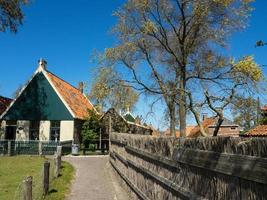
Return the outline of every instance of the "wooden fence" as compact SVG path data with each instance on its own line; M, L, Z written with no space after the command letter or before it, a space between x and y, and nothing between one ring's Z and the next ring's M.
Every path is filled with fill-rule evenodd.
M112 133L110 137L110 163L121 178L131 193L134 199L156 200L175 199L266 199L267 183L267 138L231 138L223 137L194 139L156 138L146 136L118 133Z
M58 146L62 146L62 154L67 154L71 153L72 144L72 140L59 142L51 141L41 141L29 140L25 141L11 140L0 140L0 155L10 155L8 156L15 155L53 155L56 150Z

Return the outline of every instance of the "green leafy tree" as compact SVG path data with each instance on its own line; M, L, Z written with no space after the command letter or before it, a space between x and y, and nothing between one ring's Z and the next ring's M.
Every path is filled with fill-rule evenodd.
M166 104L170 120L170 129L172 134L175 135L176 118L179 122L181 136L185 136L186 124L186 113L189 108L193 113L198 123L200 123L198 109L195 109L197 104L200 108L205 104L223 120L221 109L227 106L237 90L239 85L244 85L245 79L240 78L245 75L247 83L253 79L261 76L261 72L251 57L245 57L238 62L230 62L231 59L226 57L221 54L222 50L226 47L229 36L233 33L240 30L246 26L248 17L252 9L250 5L251 0L134 0L129 0L114 14L118 17L118 22L113 30L118 39L116 47L106 49L105 55L109 63L124 67L132 76L128 78L128 82L151 95L162 97ZM220 104L220 110L215 109L217 104ZM230 85L226 83L230 77ZM223 122L220 119L218 126ZM237 74L241 75L239 80ZM220 88L223 86L227 86L227 88ZM201 134L206 135L204 131ZM237 83L242 80L241 84ZM227 94L227 98L223 97ZM178 112L179 117L176 116Z
M10 31L16 33L19 25L22 25L22 23L24 16L22 10L22 6L28 4L28 0L0 0L0 30L1 32L5 32L8 29L10 29Z
M89 110L88 112L89 116L87 120L83 123L81 135L82 137L82 142L85 148L89 148L90 144L94 144L93 143L97 138L98 140L100 128L100 118L99 114L92 110Z
M131 87L121 80L119 74L111 67L100 67L97 72L95 76L96 77L94 81L93 82L90 94L90 98L95 102L97 108L101 111L106 108L111 107L115 108L116 111L122 111L124 112L129 109L132 110L134 106L138 100L138 93L134 91Z

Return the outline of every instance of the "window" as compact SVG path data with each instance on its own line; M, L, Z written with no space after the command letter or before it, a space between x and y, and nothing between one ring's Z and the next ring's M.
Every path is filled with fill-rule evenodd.
M55 141L59 141L60 139L60 121L51 121L50 130L50 140Z
M29 137L30 140L39 140L39 133L40 121L30 121L30 124Z
M235 130L236 128L235 127L231 127L231 130Z

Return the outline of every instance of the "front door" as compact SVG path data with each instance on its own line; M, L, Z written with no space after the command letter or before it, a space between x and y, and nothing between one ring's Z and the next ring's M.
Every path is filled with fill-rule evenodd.
M15 140L16 138L16 126L6 126L5 139L10 140Z

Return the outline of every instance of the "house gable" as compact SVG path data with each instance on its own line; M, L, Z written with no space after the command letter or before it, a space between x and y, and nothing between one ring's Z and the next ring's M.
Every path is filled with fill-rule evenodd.
M44 75L42 71L38 72L35 75L22 92L3 116L3 119L8 120L72 120L73 118L72 114L71 114L53 88L47 79Z

